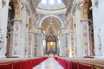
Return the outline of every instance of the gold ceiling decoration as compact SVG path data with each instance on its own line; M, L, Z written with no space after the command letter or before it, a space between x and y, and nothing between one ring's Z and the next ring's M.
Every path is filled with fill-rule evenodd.
M48 14L61 14L59 13L63 14L61 13L66 13L66 9L67 11L66 7L65 9L57 10L53 11L55 10L52 11L48 10L43 10L38 8L36 9L37 13Z
M61 26L60 21L57 19L53 17L48 17L50 18L47 18L43 21L42 26L43 31L45 31L44 35L45 34L47 36L51 34L56 35L57 35L60 30Z

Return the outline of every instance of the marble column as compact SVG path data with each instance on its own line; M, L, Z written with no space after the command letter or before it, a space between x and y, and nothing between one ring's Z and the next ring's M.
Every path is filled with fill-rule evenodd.
M6 36L7 34L7 30L8 16L8 8L9 0L6 0L4 5L3 3L2 5L2 0L0 2L0 29L1 35L0 33L1 39L1 44L0 42L1 46L0 53L0 57L5 57L6 53L7 40Z
M29 44L28 49L29 53L28 51L28 57L31 57L32 53L31 52L32 40L32 33L29 32Z
M60 49L59 56L66 56L67 55L66 52L66 45L67 47L66 40L66 34L64 33L62 33L60 38L59 41L59 45Z
M56 49L55 54L57 54L57 39L55 42L55 47Z
M43 56L47 55L46 54L46 41L44 37L42 43L43 41Z
M71 32L69 34L69 57L74 57L75 53L74 52L74 47L75 49L74 44L74 34L75 33Z
M21 21L19 20L14 20L13 33L13 45L12 56L19 57L19 48L21 48L20 45L20 40L21 42L20 37L20 32L21 34L20 29L20 25Z
M84 56L86 56L90 55L90 51L89 38L89 21L87 20L81 20L82 26L82 47L83 45L82 49L83 47Z
M57 43L57 54L59 57L60 49L59 43L60 43L58 38Z
M35 34L35 45L37 46L36 48L37 52L36 50L36 56L43 56L44 53L43 48L43 44L42 33L40 32L36 33Z
M28 31L29 31L28 27L26 27L25 32L25 57L28 57L28 52L29 52L28 48L29 44L29 35ZM26 23L30 23L28 21L28 17Z
M27 50L28 46L27 48L28 44L28 29L27 24L29 23L27 15L25 3L26 1L25 0L21 0L22 9L21 7L22 11L22 15L23 13L22 17L21 30L21 34L20 38L21 36L21 40L20 44L21 42L21 47L20 52L21 50L20 56L23 57L28 57L28 48ZM25 17L24 18L24 16L25 16Z
M93 34L92 29L90 29L90 36L89 34L90 39L89 37L90 43L90 56L94 56L95 55L94 52L94 32ZM92 28L93 28L93 27L92 26Z
M29 49L28 55L29 57L33 57L33 53L34 47L35 46L34 43L34 34L31 32L29 32L29 42L28 51Z
M2 10L2 0L0 0L0 13L3 13L1 12ZM0 14L0 24L1 26L1 22L2 16L1 15L3 14Z
M46 39L46 54L49 54L47 53L48 47L48 41Z
M41 45L40 38L40 34L38 32L36 36L37 36L36 42L37 41L36 43L37 47L37 56L40 56L40 52L41 54L40 49L40 43Z
M13 46L12 48L13 40L13 32L11 32L10 35L10 47L9 52L9 56L12 56L12 52Z

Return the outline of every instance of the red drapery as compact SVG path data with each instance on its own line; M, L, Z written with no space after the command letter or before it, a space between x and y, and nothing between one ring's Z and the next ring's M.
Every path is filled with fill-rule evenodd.
M48 58L49 57L43 57L45 58L40 58L28 60L16 62L14 63L4 64L0 64L0 69L31 69L42 62Z
M0 69L12 69L12 65L10 64L1 64L0 67Z
M92 67L94 66L85 64L84 65L77 62L73 62L70 60L71 61L67 60L61 58L55 57L55 60L63 67L65 68L63 69L97 69Z

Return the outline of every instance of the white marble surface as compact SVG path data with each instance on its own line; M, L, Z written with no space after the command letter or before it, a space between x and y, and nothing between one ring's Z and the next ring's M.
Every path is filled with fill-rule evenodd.
M104 56L104 15L103 17L104 13L104 6L103 8L104 4L104 0L93 0L92 1L93 9L92 7L93 11L93 17L94 31L94 41L95 45L94 43L95 47L95 56L101 56L99 57ZM98 3L96 6L95 1L97 2L98 1Z
M47 60L43 62L39 65L33 68L34 69L64 69L54 58L51 58L47 59Z

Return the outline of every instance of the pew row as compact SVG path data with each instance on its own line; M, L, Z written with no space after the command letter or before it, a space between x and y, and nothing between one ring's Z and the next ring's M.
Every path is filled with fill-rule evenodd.
M88 58L69 58L71 59L65 58L55 57L55 60L63 67L65 68L63 69L104 69L104 59L100 59Z
M11 59L13 58L9 59L0 59L0 69L31 69L39 64L45 60L49 58L47 57L42 57L40 58L30 58L32 59L28 58L24 59L25 58L21 58Z

